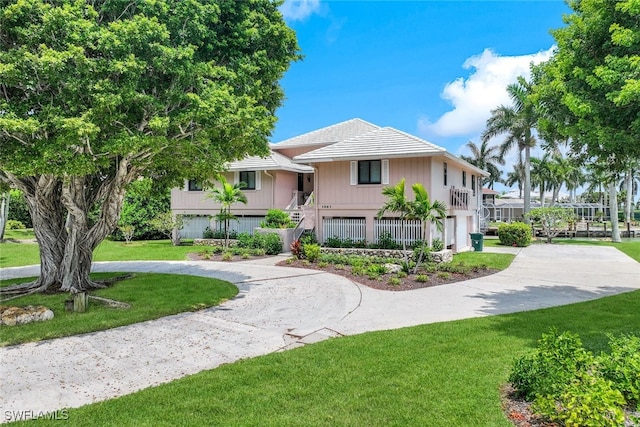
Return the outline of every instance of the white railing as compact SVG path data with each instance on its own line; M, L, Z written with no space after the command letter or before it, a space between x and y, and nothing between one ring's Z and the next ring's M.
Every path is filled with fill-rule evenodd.
M451 188L450 191L450 208L454 210L468 210L469 206L469 202L472 198L472 191L468 189L462 188L463 189Z
M323 232L323 238L326 242L326 238L336 237L343 239L349 238L355 242L366 240L366 220L363 218L324 218L322 222Z
M402 244L403 236L403 223L398 219L374 219L374 238L375 242L379 241L381 235L386 232L390 233L392 239L398 244ZM411 243L422 239L422 225L420 221L414 220L404 221L404 238L405 244L411 244Z

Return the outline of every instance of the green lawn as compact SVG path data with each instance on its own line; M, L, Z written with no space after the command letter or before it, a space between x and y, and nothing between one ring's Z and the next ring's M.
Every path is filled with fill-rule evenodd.
M129 243L105 240L94 250L94 261L137 260L185 260L187 253L198 251L186 240L181 246L172 246L170 240L136 241ZM0 267L12 267L39 264L39 252L38 245L34 243L22 243L6 242L0 244Z
M239 290L233 285L221 280L193 276L147 273L136 273L133 278L118 282L108 288L90 292L94 295L128 303L132 307L128 309L109 308L90 299L90 308L84 313L65 312L63 303L68 297L67 293L48 295L38 294L21 297L6 303L14 306L43 305L54 311L54 319L44 322L36 322L20 326L4 327L0 328L0 346L60 337L108 329L187 311L192 311L216 305L235 296ZM92 275L96 279L120 275L124 273L104 273ZM0 282L1 287L29 279L14 279Z
M75 426L97 425L106 426L170 426L174 425L205 426L330 426L510 426L501 409L499 388L505 382L514 359L533 350L539 337L553 326L579 334L587 347L596 352L606 349L607 333L640 333L640 292L633 292L585 303L515 314L426 325L398 330L370 333L326 341L294 350L241 361L130 395L76 409L70 410L68 424Z

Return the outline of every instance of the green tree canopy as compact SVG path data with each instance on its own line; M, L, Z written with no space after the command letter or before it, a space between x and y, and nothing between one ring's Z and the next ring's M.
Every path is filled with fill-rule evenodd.
M23 0L19 2L0 0L0 179L25 193L41 250L42 274L36 285L43 289L56 284L65 290L80 290L93 286L88 277L93 248L116 227L126 185L141 176L151 177L157 185L175 184L185 177L205 179L223 168L224 162L268 152L267 139L276 120L274 113L284 97L278 81L299 54L295 33L287 27L277 7L279 3L268 0L204 0L200 1L146 0L133 2L120 0L66 1ZM98 209L97 219L90 220L88 212Z
M636 0L572 0L567 3L575 13L564 16L566 26L552 32L558 46L553 58L533 69L535 101L547 114L541 116L540 128L546 132L568 138L575 153L581 153L612 170L620 172L628 169L628 160L640 158L640 57L640 2Z

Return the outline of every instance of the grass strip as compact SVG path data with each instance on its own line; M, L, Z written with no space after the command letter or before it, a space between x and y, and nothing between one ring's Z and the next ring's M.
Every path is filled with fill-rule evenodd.
M128 303L132 307L128 309L111 308L92 300L88 311L84 313L68 312L64 310L64 302L70 295L66 293L47 295L39 294L29 295L9 301L4 304L12 306L43 305L54 311L54 320L0 328L0 346L36 341L99 331L149 320L183 312L194 311L219 304L235 296L239 290L229 282L216 279L193 276L152 273L136 273L133 278L121 281L108 288L93 291L89 294ZM96 280L120 275L124 273L97 273L91 275ZM1 281L0 286L27 281L29 278Z
M510 426L501 409L499 386L505 382L515 359L533 350L541 334L553 326L580 334L585 346L594 351L606 350L607 333L640 333L640 290L593 301L529 312L426 325L390 331L377 332L329 340L294 350L241 361L122 397L70 410L67 424L73 426L171 426L175 425L276 426ZM42 425L56 425L53 421L39 420Z

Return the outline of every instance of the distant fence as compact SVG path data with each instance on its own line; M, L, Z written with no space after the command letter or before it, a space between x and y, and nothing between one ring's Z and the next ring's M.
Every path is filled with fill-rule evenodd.
M182 238L202 238L206 227L211 227L212 230L224 230L224 225L209 216L198 216L184 215L184 224L180 233ZM260 222L264 220L264 217L238 217L237 220L231 220L229 224L229 231L233 231L239 233L246 233L253 234L255 228L260 226Z
M366 218L323 218L322 226L323 232L323 238L325 242L327 238L336 237L343 239L351 239L354 241L362 241L366 240Z
M398 219L374 219L374 243L379 241L380 237L383 233L389 233L394 241L399 244L402 244L403 237L406 244L411 244L411 243L422 239L422 225L420 221L414 220L410 220L404 221L404 236L403 233L403 222Z

